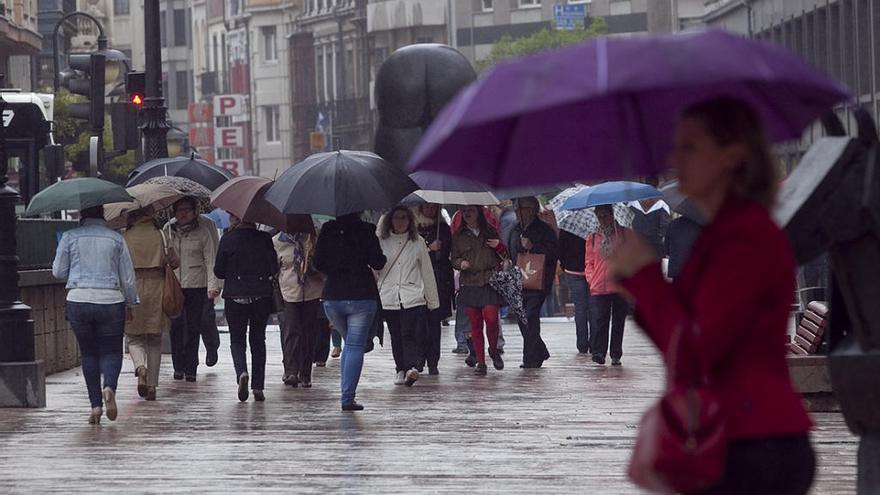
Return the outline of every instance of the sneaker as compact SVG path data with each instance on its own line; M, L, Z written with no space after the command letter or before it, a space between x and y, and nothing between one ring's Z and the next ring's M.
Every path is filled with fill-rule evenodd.
M150 387L149 386L148 391L145 398L148 401L155 401L156 399L156 387Z
M483 376L487 375L487 366L484 364L478 364L475 369L474 372L475 375Z
M173 375L173 379L176 380L183 380L184 378L184 374L175 372Z
M106 415L109 420L114 421L116 420L118 412L117 406L115 398L115 391L108 387L103 388L103 397L104 403L106 407Z
M598 354L593 354L592 357L592 361L597 364L602 365L606 364L605 363L605 357Z
M100 420L102 415L103 415L103 411L101 407L92 407L88 420L89 424L100 424Z
M315 367L326 367L326 362L324 361L317 361L314 363Z
M403 385L406 381L406 372L402 371L397 371L396 376L394 383L396 385Z
M311 382L307 380L302 380L301 383L302 388L311 388L312 386Z
M262 390L258 390L254 389L253 392L254 400L258 402L264 402L265 400L265 396Z
M621 366L621 360L618 358L612 358L611 365L614 366Z
M207 367L212 367L217 364L218 360L218 349L208 349L206 355L205 363Z
M439 371L437 367L435 366L430 366L428 367L429 371L429 375L439 375Z
M332 349L331 353L331 357L334 358L339 358L341 354L342 350L340 347L334 346Z
M145 398L147 394L148 390L147 379L147 371L144 366L140 366L136 369L135 374L137 377L137 388L138 394L141 398Z
M350 403L344 404L343 403L341 407L342 411L360 411L364 409L364 406L356 402L352 402Z
M500 353L496 353L493 355L491 355L492 360L494 368L497 370L503 370L504 368L504 363Z
M239 377L238 386L238 397L241 402L246 402L249 396L248 388L249 380L249 376L247 372L243 372Z
M420 375L419 371L414 368L406 372L404 385L411 387L418 379Z
M477 365L477 360L476 358L473 354L469 354L465 360L465 364L469 367L473 367Z

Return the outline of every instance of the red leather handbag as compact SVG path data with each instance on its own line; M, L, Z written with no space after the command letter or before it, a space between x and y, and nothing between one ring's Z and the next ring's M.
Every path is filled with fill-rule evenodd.
M630 479L640 487L660 493L694 493L710 488L721 480L725 468L727 445L724 411L719 398L708 379L707 366L702 362L696 341L698 337L693 325L683 325L673 336L667 362L668 383L666 392L660 400L643 415L628 472Z

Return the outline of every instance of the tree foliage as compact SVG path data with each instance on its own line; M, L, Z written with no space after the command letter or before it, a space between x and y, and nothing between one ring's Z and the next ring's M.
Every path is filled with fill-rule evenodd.
M607 27L604 18L595 16L587 28L563 31L547 28L528 36L515 39L506 34L494 44L488 57L477 62L477 70L481 72L493 65L504 60L545 51L580 42L606 33Z

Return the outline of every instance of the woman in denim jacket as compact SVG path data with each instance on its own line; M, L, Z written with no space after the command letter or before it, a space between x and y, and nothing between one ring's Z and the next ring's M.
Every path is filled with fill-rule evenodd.
M106 416L111 421L117 418L115 393L123 358L123 335L125 321L132 317L131 308L138 303L134 271L129 252L121 234L109 228L104 220L102 205L81 211L81 226L64 233L59 243L52 269L54 278L67 280L66 316L78 341L82 359L82 369L92 409L89 418L89 424L98 424L103 413L102 406L106 405ZM103 392L100 384L103 373Z

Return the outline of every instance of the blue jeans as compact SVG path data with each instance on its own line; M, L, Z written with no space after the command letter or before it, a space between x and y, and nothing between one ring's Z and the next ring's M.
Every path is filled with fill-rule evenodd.
M589 313L590 297L590 291L589 286L584 276L580 275L574 275L567 273L562 273L561 277L565 282L569 290L570 298L573 301L575 308L576 342L577 348L580 353L590 353Z
M345 348L341 358L341 403L345 405L355 402L356 391L363 365L364 351L375 314L378 309L376 300L332 300L324 302L325 313L335 328L345 340Z
M103 386L116 390L123 359L123 337L126 313L124 303L106 305L102 304L82 303L67 301L65 314L78 341L81 353L82 369L92 407L101 407L103 403L102 394L101 376L103 373Z

